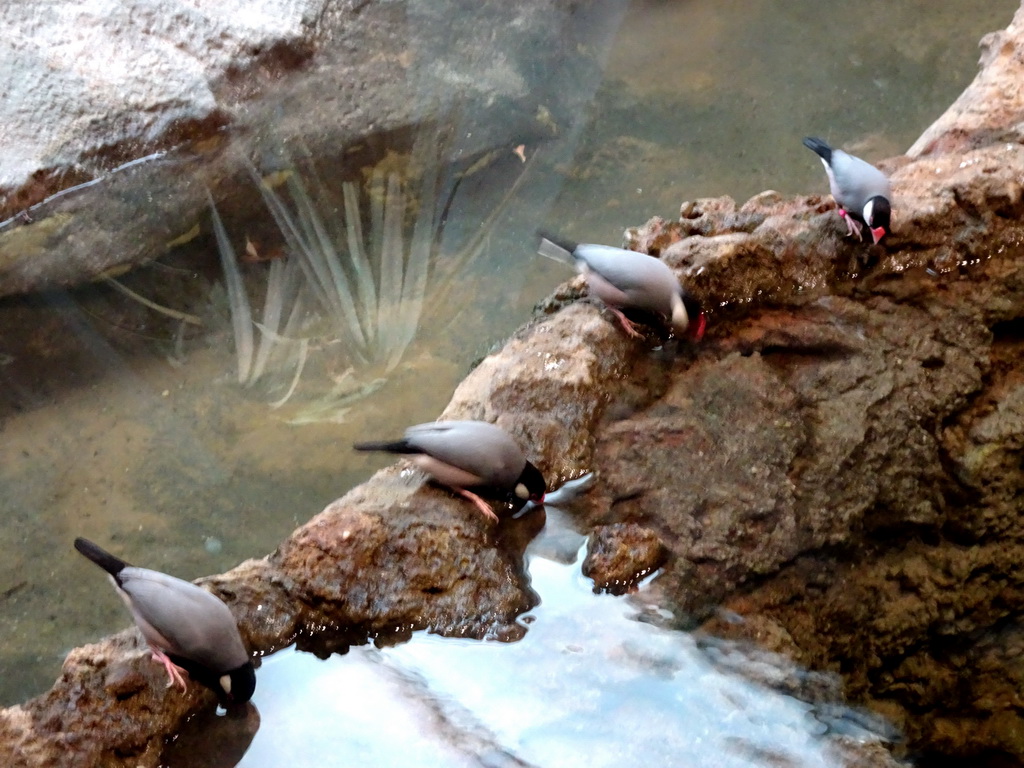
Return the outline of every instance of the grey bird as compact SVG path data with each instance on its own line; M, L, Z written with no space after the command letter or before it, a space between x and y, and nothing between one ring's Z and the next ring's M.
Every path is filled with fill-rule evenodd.
M623 314L622 309L634 309L650 311L667 318L674 332L698 341L703 337L706 326L706 317L700 306L683 288L670 268L658 258L630 250L597 244L579 244L567 241L559 241L545 235L541 237L538 253L548 258L573 265L586 279L591 294L600 299L618 318L624 329L630 336L641 337L634 324Z
M866 226L876 245L890 230L891 206L891 185L884 173L865 161L841 150L831 148L826 142L818 138L808 137L803 140L804 145L816 153L825 167L830 187L830 191L848 228L848 234L863 240L861 227Z
M179 684L184 692L186 684L181 674L185 670L192 678L213 689L222 705L240 705L249 701L255 690L255 673L251 658L243 643L234 618L225 603L211 593L190 582L157 571L132 566L80 536L73 544L78 551L107 572L150 648L154 659L162 663L169 677L168 685Z
M505 430L488 422L466 420L434 422L409 427L401 440L359 443L353 446L356 451L378 451L409 455L414 465L438 483L469 500L488 518L497 521L498 517L481 496L486 496L519 508L528 501L543 503L546 484L541 472L527 460L522 450Z

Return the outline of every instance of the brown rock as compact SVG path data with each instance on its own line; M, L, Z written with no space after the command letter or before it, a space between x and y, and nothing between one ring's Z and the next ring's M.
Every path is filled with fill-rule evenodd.
M639 525L630 523L618 523L612 525L598 526L591 532L586 557L582 564L582 574L593 580L595 592L604 591L613 594L624 594L635 589L637 583L652 573L664 564L668 552L655 533Z
M987 145L1002 142L1021 143L1024 134L1024 45L1022 41L1024 26L1024 7L1021 7L1007 29L988 34L981 41L980 70L974 81L942 116L929 127L907 152L908 156L915 158L931 155L954 154Z
M521 565L522 551L508 551L495 545L494 534L480 514L442 490L423 485L411 486L392 469L378 474L373 484L355 489L295 532L270 560L288 580L301 585L292 596L303 608L299 646L324 654L373 638L379 644L405 638L414 630L427 628L442 634L476 636L507 629L518 614L532 607Z

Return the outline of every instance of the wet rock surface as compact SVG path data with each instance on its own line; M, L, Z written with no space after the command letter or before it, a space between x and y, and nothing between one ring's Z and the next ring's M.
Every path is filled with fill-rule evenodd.
M471 373L455 393L445 417L495 420L531 448L531 458L554 483L596 469L601 480L577 509L585 526L638 526L653 532L670 554L655 588L713 635L759 644L815 669L840 673L847 695L893 718L915 750L1024 759L1019 701L1021 584L1022 333L1024 313L1024 146L975 137L969 148L889 162L897 204L893 238L878 248L847 242L832 204L819 197L788 199L768 192L738 206L727 198L687 202L678 221L654 220L629 234L632 246L664 257L714 310L704 344L674 351L631 342L601 309L563 290L542 315ZM383 643L420 627L460 635L504 634L532 599L518 567L527 533L506 522L496 529L441 490L413 485L391 468L333 504L286 540L276 553L206 582L229 602L253 651L267 652L295 640L327 653L371 638ZM157 765L165 736L214 699L193 686L185 696L166 688L132 631L72 652L51 692L0 713L0 741L8 766ZM1021 57L1018 32L1000 39ZM859 750L849 764L880 764ZM635 558L631 570L640 574L652 561Z
M599 526L591 532L586 556L582 564L582 573L594 581L595 589L615 594L624 594L635 588L638 582L658 569L665 563L667 552L665 546L653 531L633 523L618 523L606 526Z
M800 553L847 542L852 531L882 535L890 528L939 525L951 489L945 487L941 447L931 428L949 417L981 385L987 330L955 305L943 301L929 312L877 297L865 303L833 296L795 312L772 309L743 318L743 328L694 359L676 365L667 392L643 410L604 429L597 459L607 481L596 493L598 507L610 509L613 516L660 526L663 538L680 556L665 579L678 582L677 598L691 611L701 612L742 583L774 571Z
M518 631L510 626L516 616L532 607L521 564L522 551L501 546L494 530L477 519L481 515L444 491L422 484L422 478L413 474L412 485L392 470L379 474L372 490L357 488L294 533L270 560L303 587L295 596L303 602L303 624L308 638L300 638L299 646L325 655L371 638L378 642L397 642L417 629L430 629L444 634L478 636Z

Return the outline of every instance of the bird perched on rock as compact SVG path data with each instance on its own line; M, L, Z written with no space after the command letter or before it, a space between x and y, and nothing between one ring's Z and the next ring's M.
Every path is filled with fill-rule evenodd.
M131 566L87 539L78 537L73 544L79 552L106 571L131 612L134 620L150 648L154 659L162 663L169 676L168 686L178 683L184 692L187 686L181 674L185 670L193 678L213 689L222 705L246 703L252 697L256 684L254 667L243 643L234 618L225 603L211 593L190 582L153 570Z
M891 205L891 186L885 174L867 162L840 150L831 148L827 143L818 138L808 137L803 140L804 145L819 155L827 173L831 193L848 228L848 234L863 240L861 227L866 226L876 244L890 231Z
M566 241L558 241L543 235L537 253L554 260L573 265L586 279L591 293L603 301L618 318L628 335L641 337L634 324L623 314L622 309L636 309L654 312L667 318L674 332L699 341L703 336L706 325L706 317L698 304L683 288L670 268L660 259L634 251L598 244L579 244Z
M488 518L497 521L497 516L481 495L520 507L527 501L542 503L546 489L545 481L539 470L526 459L521 449L506 431L493 424L480 421L444 421L410 426L401 440L360 443L353 446L358 451L379 451L410 455L413 463L435 481L469 500Z

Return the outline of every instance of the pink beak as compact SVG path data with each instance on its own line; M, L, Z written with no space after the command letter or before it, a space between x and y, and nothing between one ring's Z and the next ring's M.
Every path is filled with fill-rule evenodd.
M882 226L877 228L872 228L870 229L874 244L876 244L885 236L886 232Z

